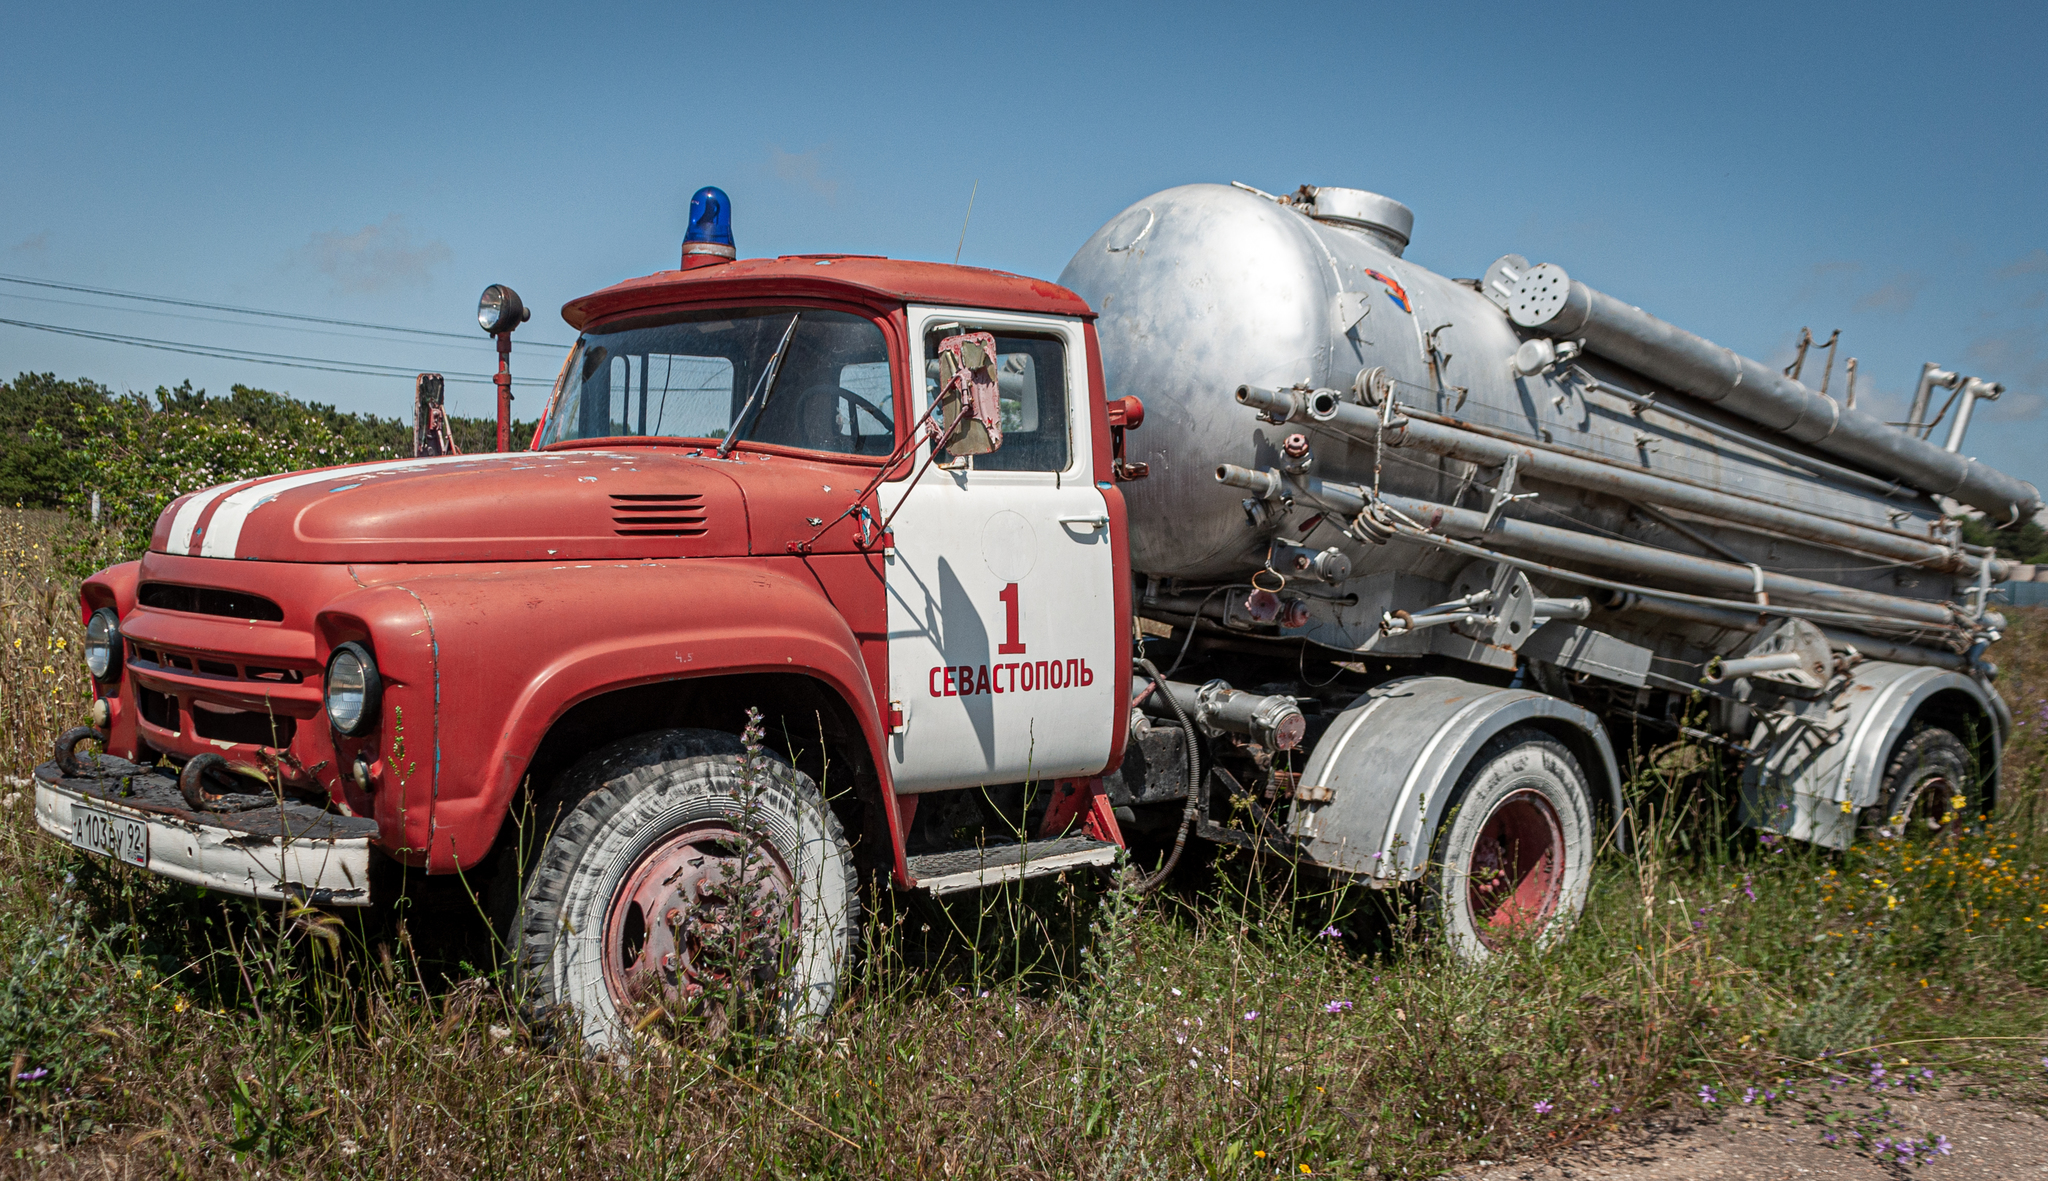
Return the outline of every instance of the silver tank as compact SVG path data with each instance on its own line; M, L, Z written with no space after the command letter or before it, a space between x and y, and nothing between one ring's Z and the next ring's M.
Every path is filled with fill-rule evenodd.
M1359 190L1320 188L1281 199L1230 185L1197 184L1169 189L1133 204L1089 238L1060 279L1097 309L1109 397L1136 394L1146 404L1146 423L1128 439L1134 458L1151 464L1150 478L1122 486L1132 513L1132 562L1140 574L1197 581L1240 577L1261 564L1275 536L1292 542L1300 521L1248 523L1243 490L1218 484L1218 465L1270 468L1282 438L1300 428L1261 422L1233 399L1237 386L1355 389L1371 369L1401 406L1433 412L1493 432L1539 440L1627 466L1879 528L1927 536L1942 514L1931 499L1910 489L1880 496L1852 479L1817 478L1807 445L1646 381L1639 373L1588 355L1577 363L1599 380L1685 408L1698 422L1633 412L1629 401L1556 370L1520 376L1510 363L1526 337L1474 279L1448 279L1402 259L1413 218L1398 202ZM1923 570L1880 569L1842 552L1696 523L1690 528L1728 556L1902 597L1941 600L1955 594L1955 579ZM1541 496L1508 514L1698 554L1700 543L1613 496L1533 484ZM1390 445L1376 467L1383 491L1438 503L1478 505L1487 474L1474 465ZM1352 558L1356 578L1392 570L1446 579L1461 560L1414 545L1361 546L1326 528L1301 541L1316 548L1339 544ZM1374 441L1316 434L1315 474L1367 485L1375 481Z

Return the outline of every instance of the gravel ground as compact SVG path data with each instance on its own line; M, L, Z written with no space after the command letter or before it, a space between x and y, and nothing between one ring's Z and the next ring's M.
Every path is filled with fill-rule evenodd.
M1576 1145L1548 1159L1532 1158L1458 1174L1465 1181L1654 1181L1727 1178L1761 1181L1795 1178L1837 1178L1854 1181L1923 1177L1930 1181L2048 1177L2048 1120L2014 1102L1983 1096L1978 1088L1953 1081L1936 1092L1889 1100L1890 1121L1878 1122L1880 1104L1868 1095L1781 1105L1770 1113L1742 1108L1718 1121L1673 1120L1639 1129L1635 1135ZM1945 1136L1950 1151L1923 1164L1906 1163L1890 1152L1880 1161L1869 1154L1823 1144L1822 1136L1832 1131L1840 1138L1860 1121L1877 1138ZM1820 1122L1832 1113L1837 1121L1831 1125Z

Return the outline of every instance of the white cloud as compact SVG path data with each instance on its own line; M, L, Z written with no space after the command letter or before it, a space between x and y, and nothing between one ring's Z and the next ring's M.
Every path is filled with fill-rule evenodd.
M768 148L771 168L777 178L791 184L800 185L829 201L835 200L840 181L824 175L822 148L799 153L784 152L779 146L771 144Z
M1925 277L1906 273L1900 273L1858 300L1855 306L1858 310L1865 310L1902 313L1910 310L1919 293L1926 283Z
M2048 273L2048 251L2036 248L1994 273L1996 278L2005 279Z
M298 257L332 279L338 291L357 294L379 293L406 287L424 287L432 281L434 268L452 260L453 252L446 243L438 240L416 243L401 215L393 213L380 224L369 225L351 234L334 231L314 233Z

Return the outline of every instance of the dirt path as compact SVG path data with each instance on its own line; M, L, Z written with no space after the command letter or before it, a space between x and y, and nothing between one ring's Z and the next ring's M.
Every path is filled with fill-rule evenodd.
M1975 1087L1953 1084L1933 1093L1889 1099L1890 1120L1880 1118L1880 1103L1867 1096L1783 1105L1768 1113L1744 1107L1716 1122L1693 1122L1680 1118L1644 1129L1636 1136L1574 1146L1549 1159L1534 1158L1462 1172L1465 1181L1663 1181L1724 1178L1764 1181L1795 1178L1891 1181L1916 1175L1934 1181L2048 1177L2048 1120L2010 1101L1977 1096ZM1924 1164L1908 1163L1895 1150L1878 1154L1827 1145L1822 1138L1831 1132L1841 1145L1858 1126L1867 1130L1865 1140L1945 1137L1948 1153L1920 1151ZM1835 1124L1818 1122L1834 1113Z

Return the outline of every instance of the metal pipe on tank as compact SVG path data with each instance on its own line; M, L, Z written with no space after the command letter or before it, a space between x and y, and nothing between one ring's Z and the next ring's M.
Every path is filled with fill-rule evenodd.
M1742 497L1676 482L1609 462L1567 455L1410 417L1382 422L1383 409L1345 403L1308 405L1291 391L1270 391L1241 386L1237 400L1312 426L1336 424L1385 439L1390 446L1415 447L1434 454L1486 466L1498 466L1514 458L1519 475L1632 500L1639 500L1780 533L1796 539L1903 562L1947 573L1975 573L1975 565L1959 553L1941 546ZM2003 580L2001 563L1994 566L1993 580Z
M1775 370L1674 326L1570 278L1551 263L1520 273L1506 307L1514 323L1556 338L1583 338L1587 349L1755 423L1874 472L1894 475L1927 492L1948 495L2007 524L2039 512L2043 501L2034 485L1940 448L1860 411L1847 409Z
M1910 404L1904 430L1918 437L1925 438L1929 432L1930 426L1926 421L1926 416L1931 404L1932 390L1937 386L1954 390L1962 380L1961 375L1941 368L1936 362L1923 363L1923 368Z
M1401 415L1520 445L1539 447L1547 451L1603 463L1615 462L1607 456L1550 440L1541 441L1480 423L1431 412L1403 403L1399 408ZM1926 534L1913 532L1894 524L1879 525L1808 508L1808 515L1916 542L1927 542ZM1669 482L1710 491L1723 491L1714 483L1667 471L1656 474ZM1644 405L1675 418L1706 424L1708 420L1694 418L1651 399L1641 399ZM1993 548L1958 541L1953 547L1975 558L1993 554ZM1746 493L1728 493L1748 501L1758 499ZM1617 387L1597 382L1597 388L1620 392ZM1894 485L1894 494L1904 496L1907 491ZM1845 469L1837 470L1864 479L1870 479ZM1925 502L1925 496L1914 491L1913 498Z
M1754 633L1763 629L1770 617L1766 614L1750 615L1740 612L1648 596L1612 595L1601 605L1607 610L1620 613L1643 613L1735 631ZM1834 649L1852 649L1866 658L1964 671L1970 668L1969 658L1953 651L1823 627L1822 631Z
M1687 583L1717 591L1741 594L1760 593L1810 601L1836 610L1884 616L1901 622L1952 628L1958 620L1946 606L1770 572L1756 567L1677 553L1648 545L1505 517L1489 522L1486 513L1385 493L1380 498L1385 505L1426 527L1453 536L1484 537L1490 545ZM1364 490L1305 476L1292 479L1312 500L1350 516L1362 511L1368 501ZM1217 474L1219 482L1270 497L1279 478L1276 473L1254 471L1233 465L1220 465Z
M1943 449L1951 453L1959 453L1971 419L1974 404L1981 400L1995 400L2003 391L2003 385L1974 378L1967 378L1959 394L1955 418Z

